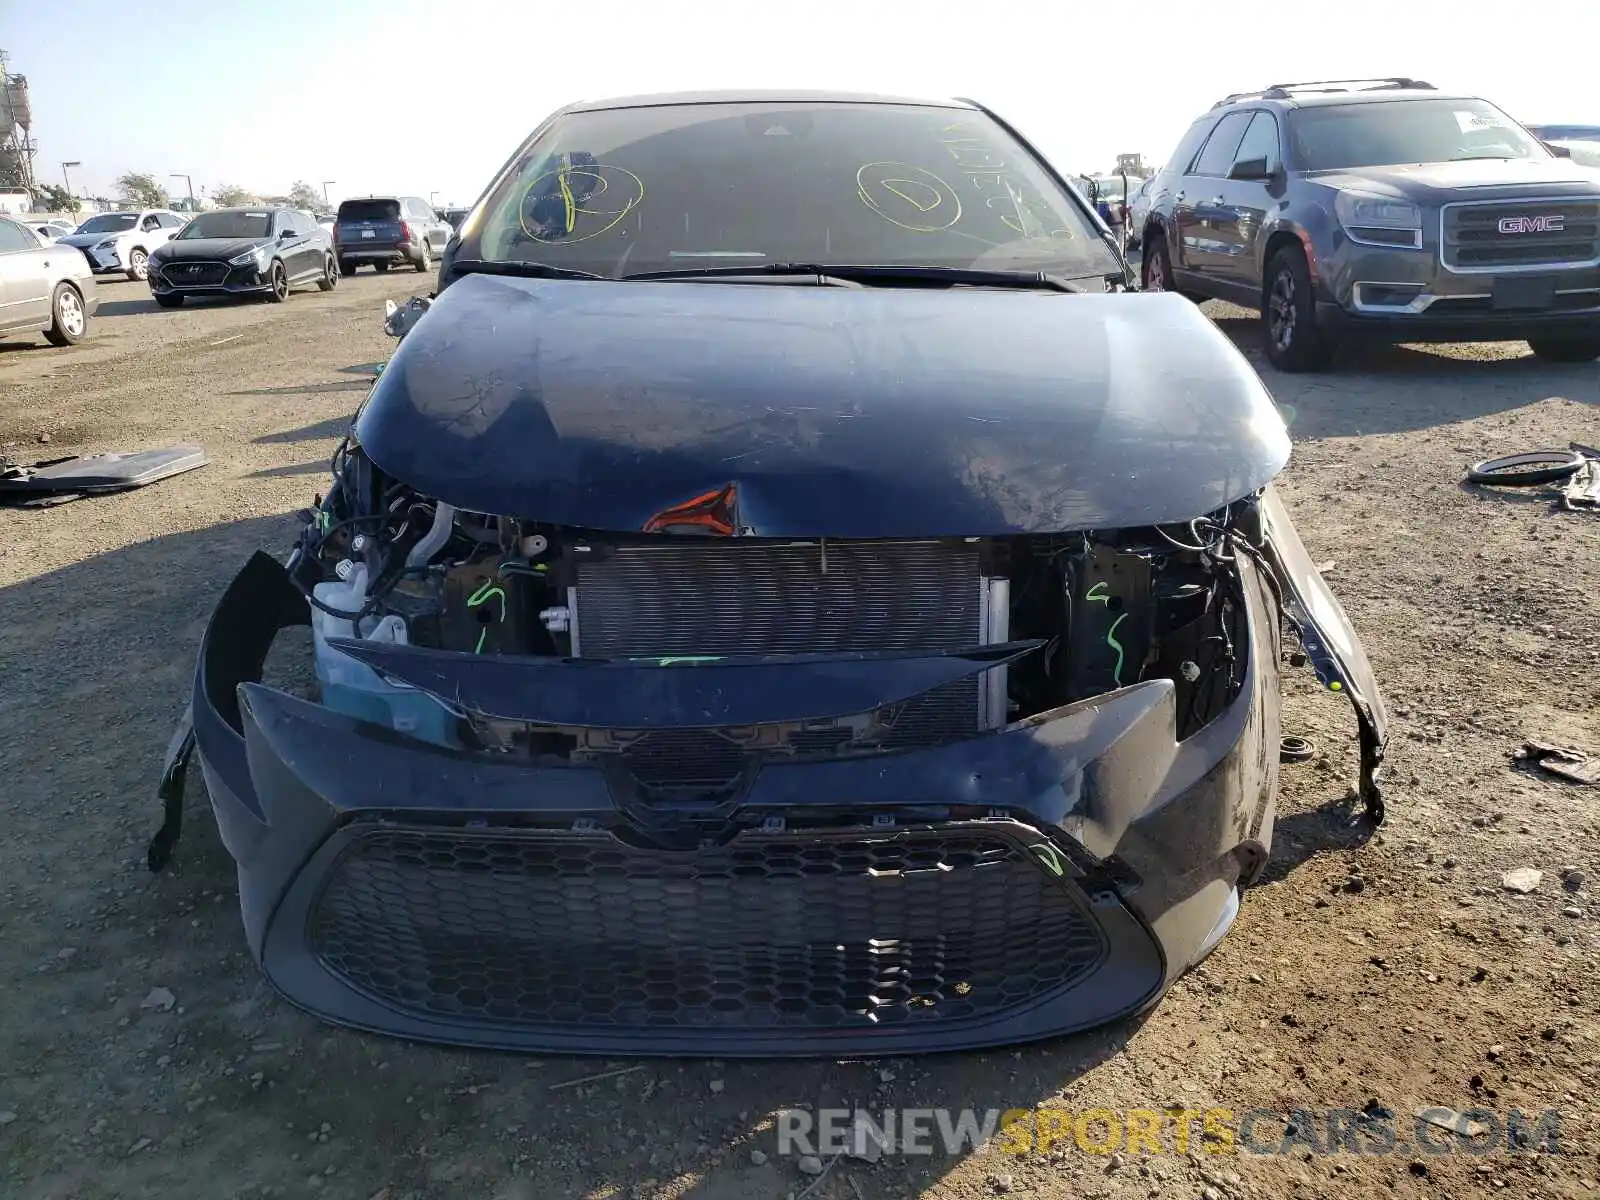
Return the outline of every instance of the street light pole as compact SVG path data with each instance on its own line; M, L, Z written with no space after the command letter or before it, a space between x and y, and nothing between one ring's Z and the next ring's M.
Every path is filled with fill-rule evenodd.
M429 191L429 203L430 207L434 207L434 198L437 194L437 191Z
M329 185L337 181L327 180L323 180L322 184L324 191L324 197L325 205L330 204L328 189Z
M68 197L72 198L72 191L70 181L69 168L77 167L81 167L81 161L70 161L61 163L63 171L63 176Z
M197 211L193 186L191 176L181 173L172 173L171 177L176 178L184 178L186 182L191 213Z

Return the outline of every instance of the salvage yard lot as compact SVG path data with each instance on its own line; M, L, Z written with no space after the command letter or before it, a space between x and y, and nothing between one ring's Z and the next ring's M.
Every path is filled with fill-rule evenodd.
M381 329L381 302L431 287L431 278L361 274L329 294L298 292L287 303L155 308L143 284L100 284L101 310L81 348L0 343L0 452L21 460L200 440L212 465L139 492L0 516L0 1185L5 1197L261 1196L766 1198L808 1191L808 1200L1013 1195L1131 1197L1595 1196L1600 1164L1594 1097L1600 1090L1600 793L1512 769L1509 754L1528 737L1600 750L1600 516L1553 513L1545 495L1468 491L1458 483L1467 461L1524 448L1600 442L1600 366L1550 367L1518 344L1364 351L1329 376L1281 376L1264 367L1249 314L1209 307L1264 374L1297 440L1283 488L1296 522L1364 637L1390 706L1389 824L1374 837L1347 822L1354 732L1348 705L1292 672L1286 729L1314 739L1320 758L1285 770L1273 864L1220 949L1146 1018L1078 1039L986 1054L863 1063L658 1062L534 1059L416 1047L321 1026L277 1000L244 952L231 870L195 777L175 867L157 877L142 868L161 753L186 697L200 632L219 591L253 549L284 552L376 363L393 349ZM795 1106L985 1109L1360 1109L1371 1101L1401 1114L1402 1148L1380 1157L1192 1151L1095 1157L1064 1140L1053 1155L841 1159L818 1184L776 1151L772 1113ZM1413 1110L1429 1104L1561 1114L1559 1155L1433 1155L1406 1148ZM1503 891L1501 874L1525 866L1544 872L1531 895ZM1276 1141L1284 1127L1262 1123L1256 1142Z

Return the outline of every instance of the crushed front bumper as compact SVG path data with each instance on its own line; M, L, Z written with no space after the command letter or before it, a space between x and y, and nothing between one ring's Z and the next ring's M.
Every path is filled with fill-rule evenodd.
M247 942L267 976L292 1003L335 1023L422 1040L533 1051L617 1054L870 1055L958 1049L1031 1040L1088 1028L1144 1009L1217 942L1237 908L1237 887L1261 869L1270 843L1278 751L1277 636L1262 578L1244 563L1252 628L1244 688L1223 715L1182 745L1174 741L1173 687L1166 679L1141 683L972 739L878 757L766 765L752 779L718 835L675 841L638 825L597 768L544 765L428 745L254 683L276 633L308 619L305 602L276 561L258 553L224 594L204 639L191 709L202 769L223 840L236 861ZM175 740L172 761L180 770L186 747Z
M96 275L126 272L127 268L121 259L118 250L114 247L101 249L89 248L81 250L90 266L92 272Z

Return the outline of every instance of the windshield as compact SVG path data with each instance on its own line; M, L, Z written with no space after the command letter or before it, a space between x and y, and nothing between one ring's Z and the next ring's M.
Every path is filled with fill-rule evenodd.
M1479 100L1424 99L1307 107L1289 113L1289 138L1297 168L1310 171L1487 158L1549 160L1549 152L1495 107Z
M202 214L192 219L176 236L177 240L218 238L233 239L264 239L268 237L271 223L271 214L266 211L229 211Z
M137 219L137 214L127 213L98 215L86 221L77 228L76 233L86 234L118 232L133 229Z
M1005 131L979 112L930 106L844 103L718 103L575 112L560 117L495 186L465 258L539 262L613 277L641 272L790 262L919 266L1038 271L1081 277L1121 270L1081 208Z
M371 222L394 221L400 219L400 206L397 200L390 199L365 199L367 200L345 201L338 210L338 219L346 221L366 221Z

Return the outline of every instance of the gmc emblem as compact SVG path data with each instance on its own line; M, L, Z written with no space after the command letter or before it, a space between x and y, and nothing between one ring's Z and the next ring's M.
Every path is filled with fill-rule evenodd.
M1498 220L1498 233L1509 235L1528 233L1560 232L1564 231L1564 215L1559 214L1552 215L1503 217Z

